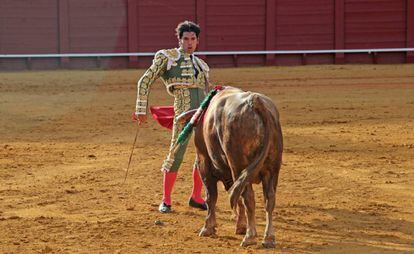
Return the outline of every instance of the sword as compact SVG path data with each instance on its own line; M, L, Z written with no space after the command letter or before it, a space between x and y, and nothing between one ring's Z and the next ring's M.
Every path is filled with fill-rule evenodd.
M132 159L133 153L137 138L139 130L139 127L140 123L138 119L137 123L137 127L135 136L132 147L131 152L129 158L127 169L125 175L123 183L124 184L127 178L128 173L130 165Z

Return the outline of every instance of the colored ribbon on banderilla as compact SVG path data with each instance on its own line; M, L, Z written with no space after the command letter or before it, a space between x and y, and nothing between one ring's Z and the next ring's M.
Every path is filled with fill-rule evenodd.
M219 91L225 89L221 86L216 86L208 94L200 105L196 112L180 133L175 144L173 149L174 153L175 153L180 146L187 140L193 129L198 123L200 120L204 112L205 112L209 105L212 99Z

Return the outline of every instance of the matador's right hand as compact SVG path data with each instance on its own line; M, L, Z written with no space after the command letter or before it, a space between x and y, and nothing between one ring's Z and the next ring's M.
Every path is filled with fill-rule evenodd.
M132 120L134 121L138 121L138 125L139 123L140 125L146 123L147 121L147 115L138 114L137 115L135 111L132 116Z

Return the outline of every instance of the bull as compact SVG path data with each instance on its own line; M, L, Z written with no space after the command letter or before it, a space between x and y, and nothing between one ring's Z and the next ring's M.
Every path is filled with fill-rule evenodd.
M272 222L272 215L275 205L275 198L279 172L282 160L283 140L278 111L271 99L259 93L245 92L236 88L228 87L216 95L211 101L209 106L204 115L204 119L195 130L194 140L199 161L199 171L206 187L208 212L204 225L199 234L201 236L213 236L216 232L216 204L218 196L217 185L218 181L223 182L225 189L230 193L230 206L237 214L236 234L245 234L240 245L244 247L256 244L255 199L252 183L262 183L266 214L266 226L262 245L267 248L274 248L276 244L274 229ZM187 119L194 111L179 119Z

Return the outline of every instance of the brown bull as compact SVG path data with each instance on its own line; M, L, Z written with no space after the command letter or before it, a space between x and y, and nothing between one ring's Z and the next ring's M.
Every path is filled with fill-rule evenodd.
M262 246L275 248L275 236L272 221L272 215L275 205L275 196L279 171L281 166L283 143L278 111L272 101L267 97L257 93L247 92L234 88L226 88L215 96L205 114L204 121L195 129L195 143L200 165L200 173L207 190L208 213L204 226L200 232L200 236L209 236L215 234L216 220L215 212L218 194L217 189L217 181L223 181L225 188L229 191L231 207L236 211L237 204L239 208L236 229L236 234L246 234L240 246L256 245L255 200L252 183L262 183L266 212L266 227Z

